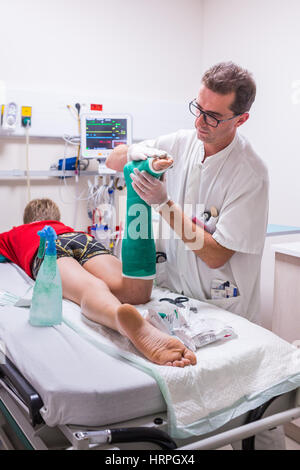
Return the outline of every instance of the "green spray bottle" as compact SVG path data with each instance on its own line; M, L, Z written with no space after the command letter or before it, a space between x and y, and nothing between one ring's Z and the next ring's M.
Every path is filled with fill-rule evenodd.
M45 250L44 259L39 270L34 287L29 320L30 324L34 326L52 326L62 323L62 287L60 275L57 264L56 255L56 246L55 241L57 237L55 230L49 226L45 226L38 234L40 237L40 244L38 253L38 257L42 258Z

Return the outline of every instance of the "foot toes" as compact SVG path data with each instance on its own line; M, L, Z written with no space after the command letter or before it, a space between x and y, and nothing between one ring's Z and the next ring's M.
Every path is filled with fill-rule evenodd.
M189 359L183 358L182 361L183 362L185 366L192 364L191 363Z
M184 368L183 367L191 365L191 364L190 360L183 357L179 360L169 361L164 365L167 366L180 367Z
M191 351L187 349L186 349L183 354L184 358L189 360L190 362L190 364L195 365L197 363L197 359L195 354Z
M175 360L177 361L174 361L172 365L175 367L183 367L185 366L183 362L184 361Z
M182 342L159 331L144 319L134 307L128 304L123 304L118 309L117 316L119 331L130 339L140 352L141 352L150 360L158 364L177 367L183 367L196 364L197 360L195 354L186 348Z

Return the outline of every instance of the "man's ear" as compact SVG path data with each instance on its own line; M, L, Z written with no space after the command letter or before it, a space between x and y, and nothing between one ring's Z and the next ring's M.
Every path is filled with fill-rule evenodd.
M237 122L236 123L236 127L240 127L242 125L248 120L250 116L249 113L243 113L239 118Z

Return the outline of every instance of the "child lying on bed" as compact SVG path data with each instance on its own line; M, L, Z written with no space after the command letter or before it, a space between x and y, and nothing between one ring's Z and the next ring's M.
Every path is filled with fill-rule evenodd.
M139 351L156 364L181 367L196 364L196 356L177 339L158 330L143 318L132 304L139 304L149 302L152 290L153 278L125 277L122 273L122 263L101 244L88 234L76 231L60 222L60 211L54 202L48 199L37 199L31 201L25 208L23 220L24 224L0 235L0 254L21 267L31 278L36 279L41 262L37 255L39 240L37 232L47 225L51 225L57 233L57 261L62 281L63 297L72 301L80 306L83 314L91 320L111 328L128 337ZM172 163L168 158L162 159L154 158L152 162L152 170L157 171L164 170ZM126 258L126 253L133 249L135 242L138 246L138 241L131 240L124 245L122 259ZM129 258L133 256L130 252Z

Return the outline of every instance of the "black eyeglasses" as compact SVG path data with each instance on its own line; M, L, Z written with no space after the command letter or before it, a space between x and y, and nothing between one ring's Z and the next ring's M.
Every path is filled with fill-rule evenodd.
M221 120L216 118L205 112L200 109L196 101L196 98L189 103L189 109L192 114L197 117L203 115L204 120L205 124L215 128L222 122L225 122L233 119L236 117L240 116L242 114L239 114L235 115L228 119L225 119Z

